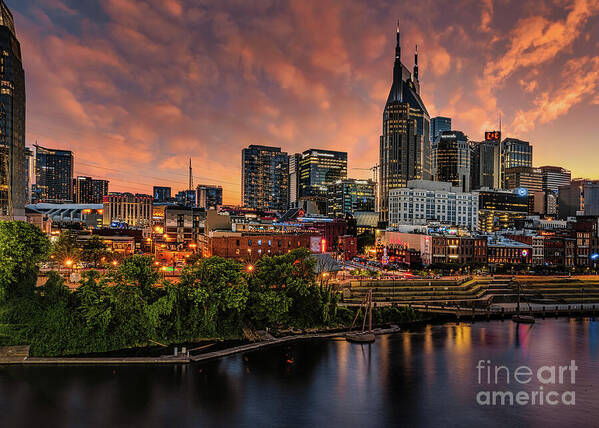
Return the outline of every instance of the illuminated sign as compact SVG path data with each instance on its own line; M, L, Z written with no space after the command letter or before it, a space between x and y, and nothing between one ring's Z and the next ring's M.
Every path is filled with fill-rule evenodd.
M527 257L528 255L528 250L526 249L522 250L521 253L522 257Z
M489 131L485 132L485 141L496 141L500 140L501 136L501 133L498 131Z
M517 188L515 192L518 196L523 197L528 196L528 190L525 188Z

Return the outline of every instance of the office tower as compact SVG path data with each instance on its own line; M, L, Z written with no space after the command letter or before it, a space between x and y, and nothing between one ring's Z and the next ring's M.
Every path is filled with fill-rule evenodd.
M343 217L346 215L353 215L355 211L368 211L373 212L375 209L375 183L371 180L344 179L328 185L327 198L327 215L331 217Z
M45 148L35 144L35 171L36 181L34 195L34 200L38 202L65 202L72 201L73 191L72 192L73 180L73 165L74 167L73 155L71 151Z
M469 192L471 189L471 151L467 136L460 131L441 131L435 139L432 146L433 176L435 181L447 182L458 188L463 192Z
M529 213L529 199L528 192L524 191L487 190L475 191L479 196L479 212L478 219L479 231L487 233L509 228L515 228L515 220L525 218Z
M444 131L452 131L452 123L451 118L438 116L431 119L431 123L430 128L431 129L430 134L431 141L434 141L439 134Z
M223 190L221 186L205 185L198 185L196 188L196 195L197 207L202 208L206 210L211 209L217 209L221 207L223 203Z
M542 173L543 179L543 190L553 192L557 194L559 187L569 185L571 182L571 171L558 166L541 166L540 169Z
M558 216L562 219L579 215L590 216L599 216L599 180L574 179L569 185L559 187L558 206Z
M126 226L143 228L151 226L153 197L150 195L112 192L104 196L103 207L103 225L106 227L121 227Z
M288 170L289 166L288 155L279 148L259 145L252 145L242 150L242 203L244 207L268 210L284 211L288 209L288 200L289 190L288 186L289 174Z
M394 228L401 224L423 225L430 221L439 222L445 224L466 227L475 230L478 226L478 193L463 193L460 188L453 186L449 183L424 180L413 180L408 182L406 187L392 189L389 193L389 225Z
M505 170L511 168L520 166L527 167L532 167L533 161L533 149L529 142L528 142L513 138L506 138L501 143L501 187L505 188L506 184L505 179L506 181Z
M310 149L303 152L299 164L299 204L308 212L326 215L327 211L327 185L347 178L347 153L335 151L314 149Z
M25 111L26 103L24 71L22 65L20 45L17 39L12 15L3 0L0 0L0 48L3 54L0 58L0 217L18 217L24 219L25 213L24 209L26 196L25 147Z
M299 164L302 156L299 152L295 154L289 155L289 207L293 208L297 207L297 203L300 195L300 183L299 179L300 175L299 170Z
M505 169L505 189L510 190L524 188L530 193L537 192L541 192L543 189L543 178L541 169L521 166Z
M156 202L164 203L165 202L170 202L171 198L171 187L159 186L153 186L153 196Z
M108 181L106 180L95 179L85 176L77 176L73 181L73 201L78 204L99 204L103 203L103 197L108 194Z
M380 140L379 174L379 187L380 191L378 205L380 212L380 220L383 226L388 222L388 205L389 191L394 188L405 186L409 180L420 179L428 180L432 179L431 164L430 117L420 96L420 84L418 79L417 50L415 54L414 75L401 63L400 33L398 24L396 35L396 42L395 59L393 71L393 81L383 113L383 128Z
M501 188L500 177L501 165L500 158L501 160L500 139L501 135L499 131L487 131L485 134L485 140L480 142L471 142L471 186L474 190L483 188L496 189Z

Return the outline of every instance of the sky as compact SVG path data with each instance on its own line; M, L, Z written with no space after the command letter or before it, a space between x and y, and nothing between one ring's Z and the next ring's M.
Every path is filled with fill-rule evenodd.
M574 177L599 178L599 141L596 123L599 119L599 0L460 0L444 1L282 0L5 0L14 16L26 74L27 108L26 143L74 151L75 174L110 179L110 191L152 193L152 185L167 185L177 191L186 188L188 163L192 158L194 184L222 184L225 204L240 203L241 149L251 144L273 145L292 154L312 148L348 151L348 176L362 179L371 175L369 170L378 160L383 108L392 81L396 21L400 18L403 64L412 69L414 47L418 45L421 94L431 117L439 115L453 117L453 128L464 132L473 140L483 140L483 131L496 129L501 116L503 136L525 139L534 145L534 166L558 165L571 169Z

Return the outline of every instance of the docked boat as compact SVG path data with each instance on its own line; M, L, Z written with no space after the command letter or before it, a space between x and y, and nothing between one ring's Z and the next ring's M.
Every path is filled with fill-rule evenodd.
M371 343L375 342L375 335L372 330L372 289L370 289L361 304L357 312L349 332L345 334L345 338L348 342L357 343ZM361 331L352 331L363 308L364 308L364 317ZM366 330L366 320L367 316L369 321L368 330Z

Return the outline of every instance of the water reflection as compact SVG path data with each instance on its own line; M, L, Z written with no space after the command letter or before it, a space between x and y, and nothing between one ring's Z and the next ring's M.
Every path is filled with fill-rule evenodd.
M394 335L379 337L373 345L356 345L340 340L305 342L254 352L204 364L173 367L9 367L0 369L0 421L2 426L41 426L46 425L75 426L327 426L473 426L483 424L487 426L588 426L588 422L599 416L599 405L596 399L599 376L598 350L599 334L597 320L588 319L541 319L533 326L497 321L473 324L457 323L419 328ZM475 397L478 390L476 364L480 359L513 368L524 363L535 368L547 364L566 364L572 359L579 365L576 408L536 407L486 408L476 405Z

